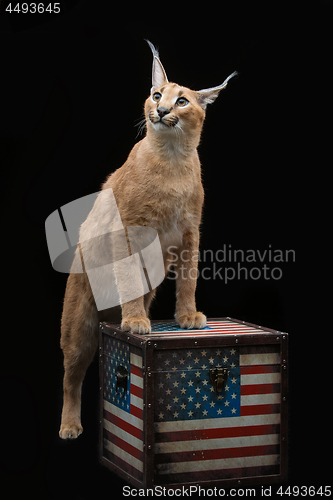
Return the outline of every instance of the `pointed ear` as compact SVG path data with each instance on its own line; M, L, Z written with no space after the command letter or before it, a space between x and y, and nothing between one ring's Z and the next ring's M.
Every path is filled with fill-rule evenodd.
M221 85L214 87L206 89L201 90L197 92L198 100L200 104L204 110L206 109L207 105L213 103L218 96L220 91L226 87L229 80L233 77L237 75L239 73L236 71L229 75L226 79Z
M151 92L152 92L161 86L166 83L168 83L168 79L165 71L161 62L159 58L159 54L157 50L152 43L148 40L146 40L153 54L154 60L153 58L152 79L152 85Z

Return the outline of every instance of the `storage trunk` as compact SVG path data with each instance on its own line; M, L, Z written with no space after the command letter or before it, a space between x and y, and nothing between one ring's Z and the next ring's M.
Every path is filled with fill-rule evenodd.
M152 333L143 336L122 331L118 325L100 323L100 452L101 462L134 486L143 488L164 485L169 489L185 485L213 486L280 482L286 478L287 466L287 408L288 334L229 318L209 319L204 330L181 330L175 321L152 321Z

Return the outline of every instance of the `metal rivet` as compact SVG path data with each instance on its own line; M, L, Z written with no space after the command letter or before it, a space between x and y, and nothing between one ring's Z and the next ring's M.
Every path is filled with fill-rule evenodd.
M130 339L129 335L127 338L128 342Z
M283 401L286 401L286 397L283 397Z
M199 343L196 341L193 343L196 345Z
M283 369L286 370L287 368L286 364L285 366L284 364Z
M284 335L281 337L284 339L286 339L286 336Z
M280 337L277 337L276 340L279 341L280 339Z
M149 372L151 369L151 367L148 366L147 369Z
M235 342L238 343L238 339L236 339Z
M152 342L148 341L148 345L151 345L151 343Z
M148 449L150 450L151 449L151 445L148 445Z
M148 376L149 377L151 377L151 373L149 371Z
M152 408L150 407L152 406L149 402L148 407L148 408Z
M157 346L156 342L154 345L155 349Z

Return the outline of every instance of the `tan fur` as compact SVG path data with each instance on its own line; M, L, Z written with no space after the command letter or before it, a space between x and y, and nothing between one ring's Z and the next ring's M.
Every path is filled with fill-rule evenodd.
M153 87L153 93L159 91L163 97L157 104L150 95L145 103L146 137L134 146L123 166L110 175L102 187L103 190L112 188L124 226L149 226L157 230L161 244L166 272L171 267L173 254L180 255L183 250L188 250L185 263L179 257L174 264L176 273L183 266L176 281L176 320L182 328L203 328L206 323L206 317L196 309L195 298L197 261L195 257L199 246L199 230L204 194L201 179L201 172L197 149L204 120L206 104L201 94L173 83L169 83L163 70L164 80L163 85ZM75 438L83 432L80 415L82 382L87 368L92 360L98 344L98 320L120 321L120 307L98 313L86 274L72 274L68 278L64 302L61 329L61 345L64 355L64 400L60 433L61 438ZM155 291L121 305L122 329L143 334L150 332L149 307ZM90 227L97 219L102 225L106 220L105 209L99 208L98 202L81 228L81 234L89 234ZM162 118L165 124L159 122L158 106L171 111ZM180 95L190 101L186 107L177 106L176 102ZM155 56L155 64L162 65ZM169 246L173 246L171 254Z

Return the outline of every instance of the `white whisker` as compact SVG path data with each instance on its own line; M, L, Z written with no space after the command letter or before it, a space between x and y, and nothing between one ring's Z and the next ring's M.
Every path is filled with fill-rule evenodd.
M136 137L136 138L140 135L141 135L144 130L146 127L146 118L143 118L134 126L138 127L138 131Z
M174 127L178 141L178 146L180 146L181 145L182 135L184 132L180 124L178 122Z
M180 124L179 125L179 121L175 126L176 129L181 131L181 133L185 133L184 132Z

